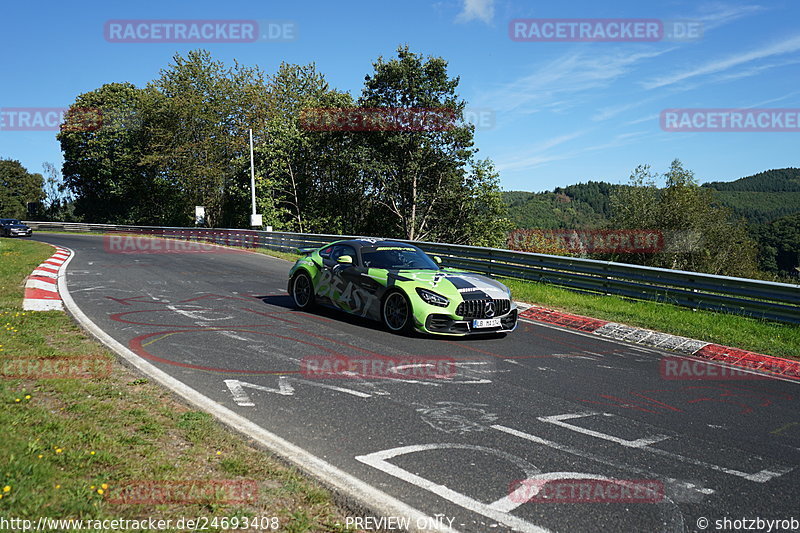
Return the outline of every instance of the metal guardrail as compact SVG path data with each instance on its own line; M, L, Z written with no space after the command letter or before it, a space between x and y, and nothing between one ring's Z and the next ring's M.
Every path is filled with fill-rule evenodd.
M428 253L440 256L444 265L486 274L548 283L587 293L613 295L635 299L661 301L695 309L711 310L795 324L800 324L800 285L714 275L595 260L489 248L424 242L413 242ZM236 246L264 248L277 251L292 252L301 247L314 247L354 236L257 231L253 230L133 226L32 221L26 223L35 230L144 234L182 239L200 240Z

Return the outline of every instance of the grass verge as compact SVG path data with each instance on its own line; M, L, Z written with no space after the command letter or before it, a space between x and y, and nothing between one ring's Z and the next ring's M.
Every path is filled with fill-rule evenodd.
M164 390L116 362L114 356L83 333L64 312L22 312L23 278L52 253L52 247L31 241L0 238L0 404L0 424L5 434L0 451L0 512L5 518L36 519L42 516L59 519L171 519L207 517L206 531L223 531L237 524L242 531L245 519L267 518L260 528L293 532L354 531L344 527L345 511L335 505L331 494L266 452L254 448L216 423L208 414L190 409ZM78 376L81 359L94 361L94 377ZM33 379L54 368L60 369L59 375L68 376L70 368L76 375L57 379ZM45 530L67 529L50 525Z
M589 295L542 283L504 278L502 282L509 286L516 300L568 312L697 339L775 356L800 359L800 327L717 312L690 309L669 304L644 301L628 300L614 296Z

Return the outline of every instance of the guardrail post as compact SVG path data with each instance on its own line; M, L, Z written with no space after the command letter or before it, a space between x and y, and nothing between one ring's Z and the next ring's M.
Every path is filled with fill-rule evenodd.
M609 269L607 264L603 264L603 270L606 274L603 277L604 281L603 282L603 287L605 288L604 295L609 296L613 293L609 292L610 290L610 285L609 281L611 276L609 274Z

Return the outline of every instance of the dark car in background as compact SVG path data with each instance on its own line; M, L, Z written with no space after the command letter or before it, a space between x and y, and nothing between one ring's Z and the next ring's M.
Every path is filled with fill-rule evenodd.
M28 237L32 235L32 229L19 220L6 218L4 219L0 219L0 236L7 237Z

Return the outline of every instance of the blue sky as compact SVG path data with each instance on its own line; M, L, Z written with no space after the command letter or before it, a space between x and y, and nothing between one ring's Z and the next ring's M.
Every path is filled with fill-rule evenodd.
M662 173L676 157L702 181L730 180L771 168L800 166L800 132L670 132L660 129L659 112L668 108L800 108L800 2L790 0L757 3L718 1L573 1L491 0L304 2L195 0L149 2L16 2L5 5L0 47L5 81L0 88L0 108L69 106L78 94L98 88L104 83L128 81L140 86L155 78L175 53L203 47L225 63L257 64L269 74L282 61L304 64L314 61L333 86L357 95L377 56L391 56L399 44L408 44L413 51L448 59L450 75L461 77L460 94L486 120L475 134L480 156L492 159L499 168L503 189L540 191L592 179L623 183L638 164L649 164ZM273 19L295 22L299 37L287 42L177 44L173 43L114 43L104 40L103 27L109 19ZM681 19L703 24L703 38L686 41L634 42L516 42L509 37L509 21L522 18L590 19L594 18ZM41 172L45 160L60 166L62 158L54 132L0 131L0 157L20 160L31 172Z

